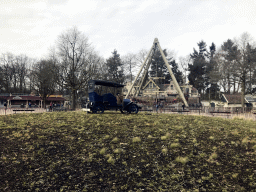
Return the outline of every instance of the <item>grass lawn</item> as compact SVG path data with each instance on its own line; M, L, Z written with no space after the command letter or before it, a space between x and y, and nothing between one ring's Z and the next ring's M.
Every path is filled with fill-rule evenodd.
M180 115L139 113L135 115L130 115L113 112L101 114L87 114L83 112L51 112L53 113L30 114L19 114L0 117L0 191L129 191L256 191L256 122L239 119L232 120L199 116L187 116Z

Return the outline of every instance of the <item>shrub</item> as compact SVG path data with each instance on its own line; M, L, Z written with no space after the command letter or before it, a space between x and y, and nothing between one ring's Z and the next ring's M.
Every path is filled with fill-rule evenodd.
M163 154L167 154L168 150L167 148L163 148L162 151Z
M172 148L176 148L180 146L180 144L178 143L172 143L170 147Z
M116 143L120 140L116 137L114 138L113 138L112 142L115 143Z
M111 155L107 161L108 163L113 164L115 163L115 161Z
M188 162L188 157L183 157L177 156L179 157L176 157L175 161L180 163L185 164Z
M122 149L118 148L114 150L114 153L121 153L122 151Z
M141 138L139 137L134 137L132 140L133 143L140 142L141 142Z
M106 153L106 148L102 148L100 151L100 154L103 155Z

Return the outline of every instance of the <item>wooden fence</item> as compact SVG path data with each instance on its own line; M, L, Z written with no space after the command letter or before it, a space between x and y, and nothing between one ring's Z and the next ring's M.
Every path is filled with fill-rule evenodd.
M190 115L195 115L214 116L223 116L229 118L227 117L244 116L249 116L253 119L256 119L256 108L252 108L232 107L194 107L184 108L184 109L180 106L164 106L162 109L161 107L157 108L154 106L150 106L142 105L138 104L142 107L141 110L142 111L148 111L162 113L178 113Z
M46 109L40 108L30 108L28 109L32 109L35 111L17 111L18 110L25 109L23 108L10 108L4 109L6 108L1 108L0 111L0 115L7 115L17 113L39 113L46 112ZM16 113L15 111L16 110Z

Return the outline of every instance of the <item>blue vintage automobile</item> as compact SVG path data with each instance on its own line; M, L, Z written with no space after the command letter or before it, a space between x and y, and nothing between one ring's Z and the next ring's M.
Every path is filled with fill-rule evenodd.
M113 82L100 80L90 80L88 83L88 87L89 87L88 91L89 95L89 100L86 104L86 107L82 109L87 112L98 113L104 113L105 110L120 110L122 114L123 113L133 113L137 114L139 110L139 109L138 105L134 103L129 99L123 99L117 95L118 96L115 96L111 93L107 93L100 95L95 91L96 86L113 87L116 93L116 89L124 87L124 85Z

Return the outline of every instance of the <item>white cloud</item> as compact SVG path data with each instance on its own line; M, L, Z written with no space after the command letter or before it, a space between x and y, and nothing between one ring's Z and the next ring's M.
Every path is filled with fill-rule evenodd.
M93 0L83 0L85 1L77 0L69 0L68 2L60 6L60 11L64 14L70 16L75 16L81 13L93 12L94 11L97 9L98 2Z
M134 2L130 1L120 1L117 5L122 8L126 8L132 5Z
M167 9L172 3L172 1L170 0L146 0L142 1L136 9L135 12L139 12L142 13L140 12L146 13L159 12L164 9Z
M1 26L0 35L0 54L9 51L14 53L22 51L27 54L33 57L36 53L39 57L47 51L47 47L54 45L57 36L70 27L77 26L79 30L85 32L89 39L102 56L110 56L112 51L116 48L120 54L124 54L129 51L135 53L143 48L148 49L151 47L155 37L158 37L162 48L167 48L171 50L175 50L179 56L185 56L193 51L193 47L197 48L197 43L201 40L205 40L208 46L213 42L218 46L224 41L235 37L246 31L254 35L256 23L255 0L233 1L210 0L204 1L197 1L185 0L181 1L161 0L142 0L138 1L132 0L111 0L107 1L101 0L66 0L60 2L56 0L34 0L18 1L10 0L8 1L0 1L0 22Z
M47 7L47 3L43 1L38 1L40 2L35 2L27 4L26 5L27 8L32 9L37 12L40 11L44 11Z

